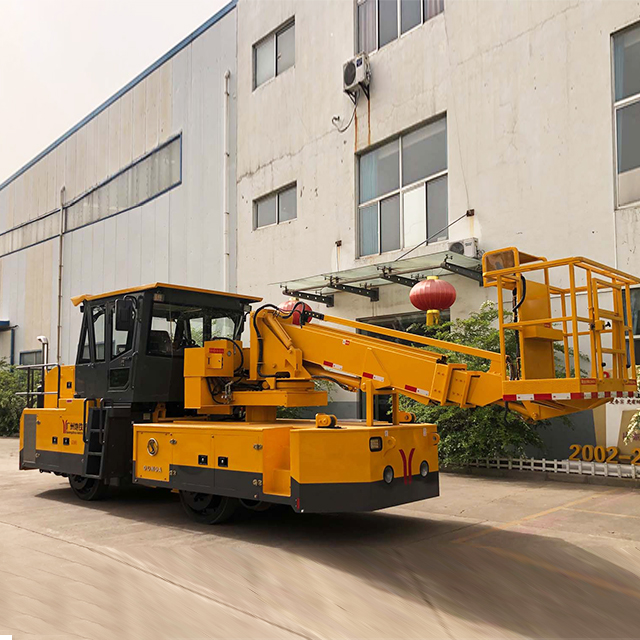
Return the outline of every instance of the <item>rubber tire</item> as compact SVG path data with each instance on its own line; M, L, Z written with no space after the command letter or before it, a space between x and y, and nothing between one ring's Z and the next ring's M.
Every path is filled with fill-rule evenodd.
M249 511L262 512L266 511L271 508L272 504L267 502L255 500L243 499L239 500L241 506L245 509Z
M102 499L106 496L108 488L104 483L99 480L78 475L70 475L68 480L73 491L78 498L84 501L93 501Z
M239 500L235 498L180 490L180 499L183 509L191 519L198 523L211 525L216 524L220 524L230 519L236 511L239 505Z

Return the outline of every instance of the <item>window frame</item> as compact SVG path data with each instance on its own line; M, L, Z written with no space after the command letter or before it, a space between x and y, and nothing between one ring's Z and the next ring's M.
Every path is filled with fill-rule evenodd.
M295 16L292 17L252 45L252 61L253 65L252 82L252 92L272 81L277 77L282 75L290 69L295 67L296 53L295 28ZM274 74L259 84L256 84L257 76L257 48L269 39L273 39L273 47L274 55L273 66ZM293 62L290 66L278 73L278 37L290 28L294 28L294 43Z
M408 34L413 32L430 20L445 12L446 0L443 0L443 10L431 17L425 19L425 12L424 8L425 0L420 0L420 22L403 33L402 30L402 0L396 0L397 6L396 10L397 22L397 36L381 47L379 41L379 0L356 0L355 5L355 26L356 30L355 45L356 50L354 54L366 53L363 51L358 51L360 38L358 12L359 7L369 1L374 2L375 24L375 47L369 52L365 52L372 55L388 44L397 40Z
M640 198L628 203L621 204L619 200L619 181L618 160L618 112L629 106L640 103L640 92L616 101L616 76L615 69L616 65L615 56L615 40L617 36L622 36L627 32L636 29L640 32L640 20L628 25L612 33L610 41L611 53L611 75L612 117L613 139L614 165L614 206L616 210L635 208L640 207Z
M43 358L43 353L41 349L36 349L34 350L27 350L19 352L19 365L24 366L24 365L31 366L35 366L40 365L44 363ZM23 361L23 356L35 356L33 363L27 363Z
M633 292L636 291L640 292L640 284L635 286L630 286L630 296L629 305L631 320L632 337L630 341L634 344L630 344L628 333L625 330L624 336L625 340L625 344L629 350L633 348L635 353L637 343L640 343L640 334L633 333L633 315L634 311L633 298ZM622 295L623 305L623 319L626 324L626 315L627 303L625 299L626 297L623 289ZM636 360L636 364L638 364L638 360Z
M404 244L404 194L424 185L426 199L428 184L448 175L448 144L446 149L447 157L447 168L406 185L402 184L403 174L403 141L406 136L420 129L441 120L445 120L445 127L447 118L446 113L418 126L403 132L395 137L384 141L380 144L366 150L356 156L356 178L357 182L356 213L357 259L368 258L408 249ZM360 202L360 163L363 156L395 140L398 140L399 188L383 194L364 202ZM400 247L382 252L381 202L397 195L399 198ZM378 251L374 253L361 254L360 210L375 204L377 206L378 232ZM427 213L427 234L429 233L428 222L428 210Z
M253 203L253 230L263 229L277 226L281 224L290 223L297 220L298 207L297 209L297 182L293 182L275 191L269 193L254 200ZM276 202L275 210L276 212L276 222L258 226L258 204L263 201L275 196ZM295 217L286 220L280 221L280 196L284 193L293 189L295 195L296 211Z

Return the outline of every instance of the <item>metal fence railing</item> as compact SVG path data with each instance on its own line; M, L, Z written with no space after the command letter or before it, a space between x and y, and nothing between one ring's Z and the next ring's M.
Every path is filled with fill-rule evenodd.
M478 459L469 463L470 467L494 469L541 472L606 477L634 479L640 479L640 472L639 465L624 463L588 462L581 460L569 460L521 458L488 458L484 459Z

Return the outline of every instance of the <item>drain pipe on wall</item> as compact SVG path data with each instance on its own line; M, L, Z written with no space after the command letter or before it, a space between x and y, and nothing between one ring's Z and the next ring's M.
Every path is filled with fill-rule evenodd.
M224 74L223 92L224 108L224 115L223 132L224 142L223 146L224 150L223 169L223 290L228 292L230 288L230 221L228 184L229 180L229 106L230 94L229 89L231 72L227 69Z
M56 361L58 363L60 363L61 357L61 340L62 326L61 322L62 304L62 289L63 267L63 242L65 226L65 209L64 205L65 197L65 186L62 186L60 193L60 216L59 235L58 278L58 290L57 319Z

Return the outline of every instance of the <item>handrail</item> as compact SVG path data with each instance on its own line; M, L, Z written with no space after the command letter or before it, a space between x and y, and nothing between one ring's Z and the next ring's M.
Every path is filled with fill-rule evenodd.
M61 381L61 364L57 363L43 363L28 365L15 365L16 369L27 371L27 392L16 392L15 395L20 396L27 396L27 405L31 408L31 396L37 397L47 395L57 395L57 404L59 406ZM55 392L35 391L31 388L35 382L32 373L38 370L42 370L42 384L44 389L46 371L57 367L58 378L57 383L57 389Z
M632 275L583 257L574 257L541 262L526 263L518 266L513 266L497 270L485 271L484 276L492 278L499 276L507 276L516 273L520 273L571 265L585 268L589 267L594 272L606 277L612 277L612 274L627 284L640 284L640 279Z

